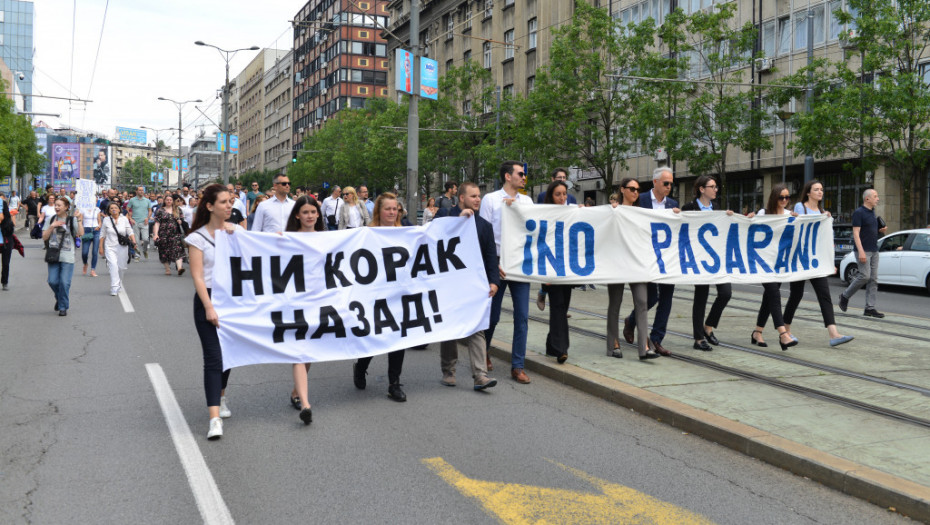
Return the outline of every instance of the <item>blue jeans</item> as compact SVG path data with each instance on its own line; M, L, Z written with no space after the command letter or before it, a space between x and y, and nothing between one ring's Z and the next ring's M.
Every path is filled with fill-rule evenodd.
M667 330L667 325L671 310L674 291L674 285L670 284L664 284L648 283L648 308L650 309L658 303L658 305L649 339L660 344L663 341ZM628 318L628 322L634 322L635 316L635 308Z
M55 295L58 305L59 310L68 310L70 305L69 302L69 294L73 273L74 263L56 262L58 263L48 263L48 278L47 282Z
M99 241L100 231L95 229L93 232L93 239L91 242L83 241L81 247L83 264L88 264L88 250L92 250L92 258L91 269L95 271L98 259Z
M528 316L530 283L502 280L500 288L492 300L489 328L485 332L487 348L490 348L491 342L496 326L500 319L503 297L507 288L510 288L514 313L513 315L514 329L512 341L512 369L523 369L526 350L528 326Z

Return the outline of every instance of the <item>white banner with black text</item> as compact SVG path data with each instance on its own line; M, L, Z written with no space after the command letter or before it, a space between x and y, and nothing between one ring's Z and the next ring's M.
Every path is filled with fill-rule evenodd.
M572 206L515 204L503 207L501 239L501 267L512 281L566 284L598 284L648 282L678 284L756 283L800 280L834 274L834 253L832 219L824 215L780 216L757 216L751 219L738 214L728 215L724 212L679 212L624 206L576 207Z
M263 363L300 363L352 359L380 354L417 345L466 337L488 327L490 310L489 288L473 218L442 218L421 227L372 227L326 232L276 234L255 232L217 233L212 298L218 317L224 368Z

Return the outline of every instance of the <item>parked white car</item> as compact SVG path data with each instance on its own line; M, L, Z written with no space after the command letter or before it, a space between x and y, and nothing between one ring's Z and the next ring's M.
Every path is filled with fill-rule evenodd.
M930 293L930 228L912 230L900 231L880 238L878 242L879 251L878 284L884 284L925 288ZM852 281L858 273L858 265L856 261L856 252L852 251L845 256L840 263L839 270L841 278L848 283Z

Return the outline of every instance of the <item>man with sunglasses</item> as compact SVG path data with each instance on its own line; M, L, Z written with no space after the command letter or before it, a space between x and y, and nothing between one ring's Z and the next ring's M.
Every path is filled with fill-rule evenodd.
M274 193L272 197L261 202L257 207L251 230L255 231L276 233L284 231L287 219L294 205L294 200L288 196L290 189L290 182L286 174L276 174L273 180Z
M667 325L671 310L674 288L674 284L664 284L648 283L648 308L658 305L650 337L656 353L670 357L671 353L660 344L666 334ZM659 167L653 171L653 189L645 194L640 195L640 207L650 209L663 209L674 210L677 214L680 210L678 202L669 196L672 190L673 180L673 171L668 167ZM635 310L625 319L623 332L624 340L633 345L635 332Z
M551 173L551 182L559 181L566 182L568 179L568 171L564 168L558 167ZM566 205L577 205L577 199L570 192L568 195ZM541 204L545 202L546 195L547 191L542 191L537 197L536 203Z
M529 384L530 380L524 370L524 366L528 328L528 316L530 283L511 281L506 279L506 274L499 268L501 282L500 286L492 301L489 327L486 331L486 348L489 350L496 326L500 319L501 309L505 291L509 286L513 304L513 317L514 327L512 343L512 361L511 377L521 384ZM515 161L505 161L500 168L501 189L487 194L482 198L479 215L491 223L499 263L501 235L502 206L518 203L532 205L533 201L530 197L519 192L526 185L526 174L522 163Z

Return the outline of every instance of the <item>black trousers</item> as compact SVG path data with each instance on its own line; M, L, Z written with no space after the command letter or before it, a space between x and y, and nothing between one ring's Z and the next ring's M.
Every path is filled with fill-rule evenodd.
M549 321L549 331L546 342L546 354L552 356L559 356L567 353L569 346L569 336L567 314L570 304L572 289L572 285L550 285L546 287L549 297L550 316Z
M811 284L817 297L825 327L835 324L835 316L834 307L830 295L828 278L824 276L810 279ZM786 324L791 324L793 317L800 302L803 297L804 286L806 281L801 280L799 281L794 281L790 283L790 293L784 311L784 320Z
M702 340L706 338L704 330L704 325L710 326L714 328L718 326L723 311L730 300L732 295L732 287L730 283L716 284L717 296L705 321L704 316L709 293L710 285L695 285L694 290L694 299L692 309L693 336L695 340Z
M226 388L231 370L223 371L222 354L216 327L206 319L204 306L198 295L194 296L194 323L201 341L204 361L203 370L204 389L208 406L220 406L221 391ZM212 292L208 288L208 293Z
M0 264L2 264L2 270L0 270L0 284L7 285L8 283L11 259L13 248L13 242L12 237L9 239L5 239L6 242L0 246Z
M780 299L780 289L781 283L763 283L764 291L762 302L757 318L756 326L764 327L770 314L771 315L775 328L783 327L785 323L783 317Z
M393 351L388 353L388 376L390 384L398 384L400 376L402 372L403 363L405 354L405 349ZM357 366L360 371L367 371L369 365L373 358L371 357L358 358Z

